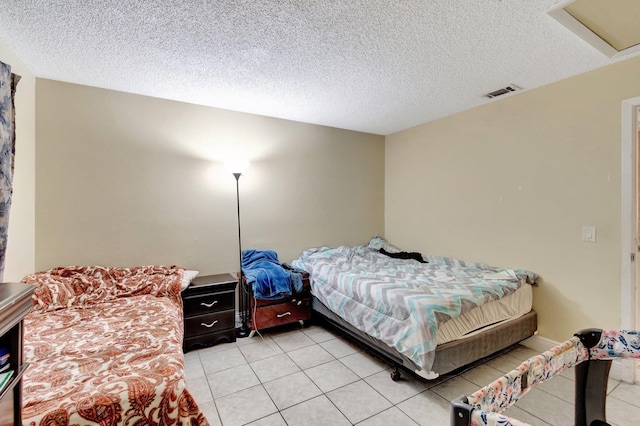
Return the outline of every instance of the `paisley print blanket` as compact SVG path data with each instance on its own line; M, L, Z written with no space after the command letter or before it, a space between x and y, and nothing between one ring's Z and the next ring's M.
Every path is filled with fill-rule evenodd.
M23 377L23 425L208 425L207 421L186 387L182 347L183 325L180 285L184 270L177 267L151 266L131 268L76 267L58 268L25 277L23 282L38 285L33 297L34 307L24 320L24 358L30 365Z
M291 264L310 273L312 292L323 304L356 328L387 344L414 362L419 368L429 372L433 363L439 325L477 306L503 297L516 291L520 286L535 282L537 275L526 271L497 269L490 266L443 257L423 256L429 263L421 263L415 260L396 259L382 254L371 245L367 246L330 248L326 247L307 250Z

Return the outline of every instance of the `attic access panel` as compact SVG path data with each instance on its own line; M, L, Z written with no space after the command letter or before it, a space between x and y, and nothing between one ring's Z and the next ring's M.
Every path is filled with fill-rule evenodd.
M640 26L637 21L640 16L640 1L636 0L571 0L555 7L547 12L552 17L602 53L611 58L617 57L640 51Z

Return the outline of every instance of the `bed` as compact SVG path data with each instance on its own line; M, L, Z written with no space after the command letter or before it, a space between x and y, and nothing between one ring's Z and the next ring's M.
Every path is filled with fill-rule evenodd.
M175 266L151 266L130 268L78 267L57 268L25 277L22 282L38 285L33 296L34 307L24 320L24 357L29 366L23 376L23 425L79 424L88 425L207 425L207 421L186 387L182 346L183 333L182 304L180 293L185 275L183 269Z
M366 246L308 249L292 265L310 273L314 313L396 366L392 378L399 379L400 366L428 379L432 379L499 351L533 335L537 327L536 313L532 309L532 284L537 283L537 275L529 271L504 269L450 258L417 255L422 260L396 258L405 253L376 235Z

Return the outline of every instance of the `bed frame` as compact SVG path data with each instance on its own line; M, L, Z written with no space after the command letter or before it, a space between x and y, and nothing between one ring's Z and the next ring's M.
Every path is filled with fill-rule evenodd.
M434 379L441 375L448 373L507 348L533 335L537 328L537 313L532 310L528 313L520 317L488 328L472 336L446 343L437 346L435 358L431 372L423 372L410 360L383 342L355 328L329 309L317 298L313 297L312 306L314 319L320 319L341 332L349 338L372 352L392 365L396 369L390 374L393 380L399 380L401 376L400 372L401 368L420 377L428 379Z

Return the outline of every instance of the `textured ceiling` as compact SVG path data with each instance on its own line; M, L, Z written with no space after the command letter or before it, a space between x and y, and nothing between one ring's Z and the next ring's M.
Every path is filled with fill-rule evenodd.
M513 83L528 90L608 64L612 62L547 15L545 11L559 2L552 0L276 0L221 0L117 0L0 0L0 39L21 58L36 76L57 80L336 127L385 135L493 101L482 95Z

